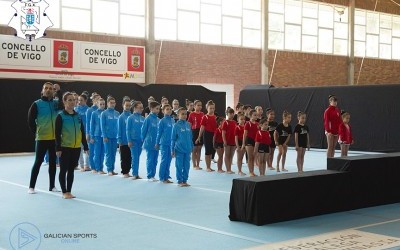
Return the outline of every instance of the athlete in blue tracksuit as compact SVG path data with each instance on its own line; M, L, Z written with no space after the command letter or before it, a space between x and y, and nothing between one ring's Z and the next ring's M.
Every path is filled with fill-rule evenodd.
M118 146L117 142L118 126L118 120L120 113L115 110L116 101L113 97L109 97L107 103L107 108L101 115L101 131L104 143L105 155L105 164L107 168L108 175L118 175L114 172L115 166L115 162L116 154Z
M190 165L190 157L193 147L192 135L191 126L186 120L187 112L185 109L181 108L178 112L179 119L173 128L171 142L172 155L176 157L175 163L176 165L176 173L178 184L182 187L190 186L187 183L189 173Z
M89 148L89 152L90 152L88 157L89 159L89 164L88 164L92 169L93 167L92 171L96 171L94 167L94 144L89 142L91 141L90 133L90 129L91 119L92 113L98 109L97 105L97 101L99 97L101 96L97 95L93 97L93 105L89 108L87 109L86 114L86 119L85 128L86 136Z
M74 109L79 115L81 119L83 127L87 126L86 125L86 113L89 108L86 104L87 100L87 96L85 95L80 95L78 98L78 104ZM82 143L80 156L79 160L79 164L81 168L81 171L88 171L90 170L89 165L88 154L85 154L84 151L83 145ZM85 140L86 142L86 137Z
M169 179L170 170L170 166L172 158L171 153L171 139L172 129L175 122L174 118L171 115L172 111L170 105L164 105L163 108L164 117L159 121L156 142L156 146L160 149L161 155L161 160L159 172L159 177L161 182L168 183L173 183L167 179Z
M143 125L145 118L141 115L143 110L143 104L137 101L134 105L134 111L132 115L128 118L126 126L128 127L126 129L128 144L131 152L132 162L131 166L132 170L132 179L141 179L139 176L139 163L140 157L142 150L143 141L141 137L141 129Z
M93 173L97 173L98 172L102 174L104 174L103 170L104 154L104 147L103 138L102 138L100 121L101 113L104 111L105 103L104 99L99 99L97 103L98 107L98 109L92 113L91 117L90 128L90 135L93 152L94 156L92 168L93 170L94 168Z
M146 163L147 169L147 178L151 181L158 181L153 177L155 177L159 151L155 147L156 144L157 130L159 120L158 115L160 105L156 102L152 102L150 105L150 109L151 113L146 117L141 130L141 135L144 142L143 146L147 153L147 159Z
M126 124L128 119L132 113L131 112L131 102L128 98L123 101L123 106L124 110L122 114L119 116L118 121L118 132L117 141L119 145L120 150L121 172L124 176L125 178L130 177L129 174L131 167L131 162L132 162L130 149L128 145L127 133L126 130L127 126Z

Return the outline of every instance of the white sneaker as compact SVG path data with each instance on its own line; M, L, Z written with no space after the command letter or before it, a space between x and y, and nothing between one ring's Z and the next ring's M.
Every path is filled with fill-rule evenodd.
M36 194L35 190L33 188L29 188L28 193L29 194Z
M158 180L156 178L152 177L153 178L149 178L148 181L151 182L157 182Z
M52 192L62 192L60 191L55 187L50 190Z

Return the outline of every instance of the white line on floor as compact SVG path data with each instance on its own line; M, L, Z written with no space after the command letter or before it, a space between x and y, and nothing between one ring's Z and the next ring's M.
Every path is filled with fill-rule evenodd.
M230 192L226 191L219 190L206 188L202 188L197 186L191 186L191 188L196 189L207 191L217 192L219 193L230 194ZM141 182L145 181L148 182L148 180L146 179L139 179L134 181L143 181ZM123 178L123 175L116 175L116 177L119 177L123 179L127 179L130 180L127 178ZM170 184L169 184L166 186L174 186ZM156 181L159 182L161 181Z
M192 228L204 231L215 233L226 236L244 240L249 241L256 243L266 244L270 242L257 239L231 233L214 229L196 225L162 217L141 212L122 208L110 205L100 203L82 199L76 198L72 200L93 205L111 209L119 211L137 215L149 218L166 222L174 223L175 224ZM12 182L3 180L0 180L0 182L7 184L27 189L29 188L27 186ZM36 188L35 191L55 196L61 199L61 194L42 190Z
M192 188L202 190L216 192L228 194L230 194L230 192L218 190L212 189L204 188L193 186L190 187Z
M389 223L398 222L400 221L400 218L396 219L395 219L388 221L387 221L376 223L366 225L350 228L349 229L357 230L360 229L370 227L377 226Z
M380 152L376 152L358 151L354 151L350 150L349 153L350 157L352 155L359 155L376 154L385 154ZM310 151L310 152L325 153L326 153L326 149L315 148L311 148ZM335 154L338 158L338 155L340 155L341 151L339 150L335 150ZM288 150L292 151L296 151L294 147L288 147Z
M25 156L34 156L34 153L26 152L22 152L20 153L2 153L1 152L0 157L10 157Z

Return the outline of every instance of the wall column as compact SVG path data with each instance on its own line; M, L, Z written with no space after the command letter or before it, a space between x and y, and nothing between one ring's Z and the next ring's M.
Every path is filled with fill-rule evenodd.
M155 71L156 67L155 62L155 44L154 21L155 21L154 14L154 0L146 0L146 61L145 69L146 73L146 84L154 84L155 82Z
M264 85L269 84L268 69L268 15L268 0L262 0L262 12L261 10L262 18L262 25L261 34L262 38L261 51L262 56L261 59L261 84Z
M348 22L348 35L349 37L348 42L348 53L349 51L348 58L348 85L355 85L354 80L355 72L354 67L355 69L354 54L354 39L355 19L355 0L349 0L349 6L348 11L349 15Z

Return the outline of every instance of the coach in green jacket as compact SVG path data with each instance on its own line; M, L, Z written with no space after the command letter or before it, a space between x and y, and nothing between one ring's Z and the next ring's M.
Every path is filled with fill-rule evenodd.
M59 103L60 93L60 88L58 84L53 85L50 81L43 84L43 85L40 99L36 100L31 106L28 113L28 123L32 132L36 134L36 139L35 151L36 155L34 164L31 171L31 175L29 189L28 193L33 194L35 193L35 187L40 168L46 154L47 150L49 154L49 191L57 192L58 191L55 187L56 163L55 140L55 120L58 113L63 108L61 100ZM54 98L54 93L57 93L58 98Z

